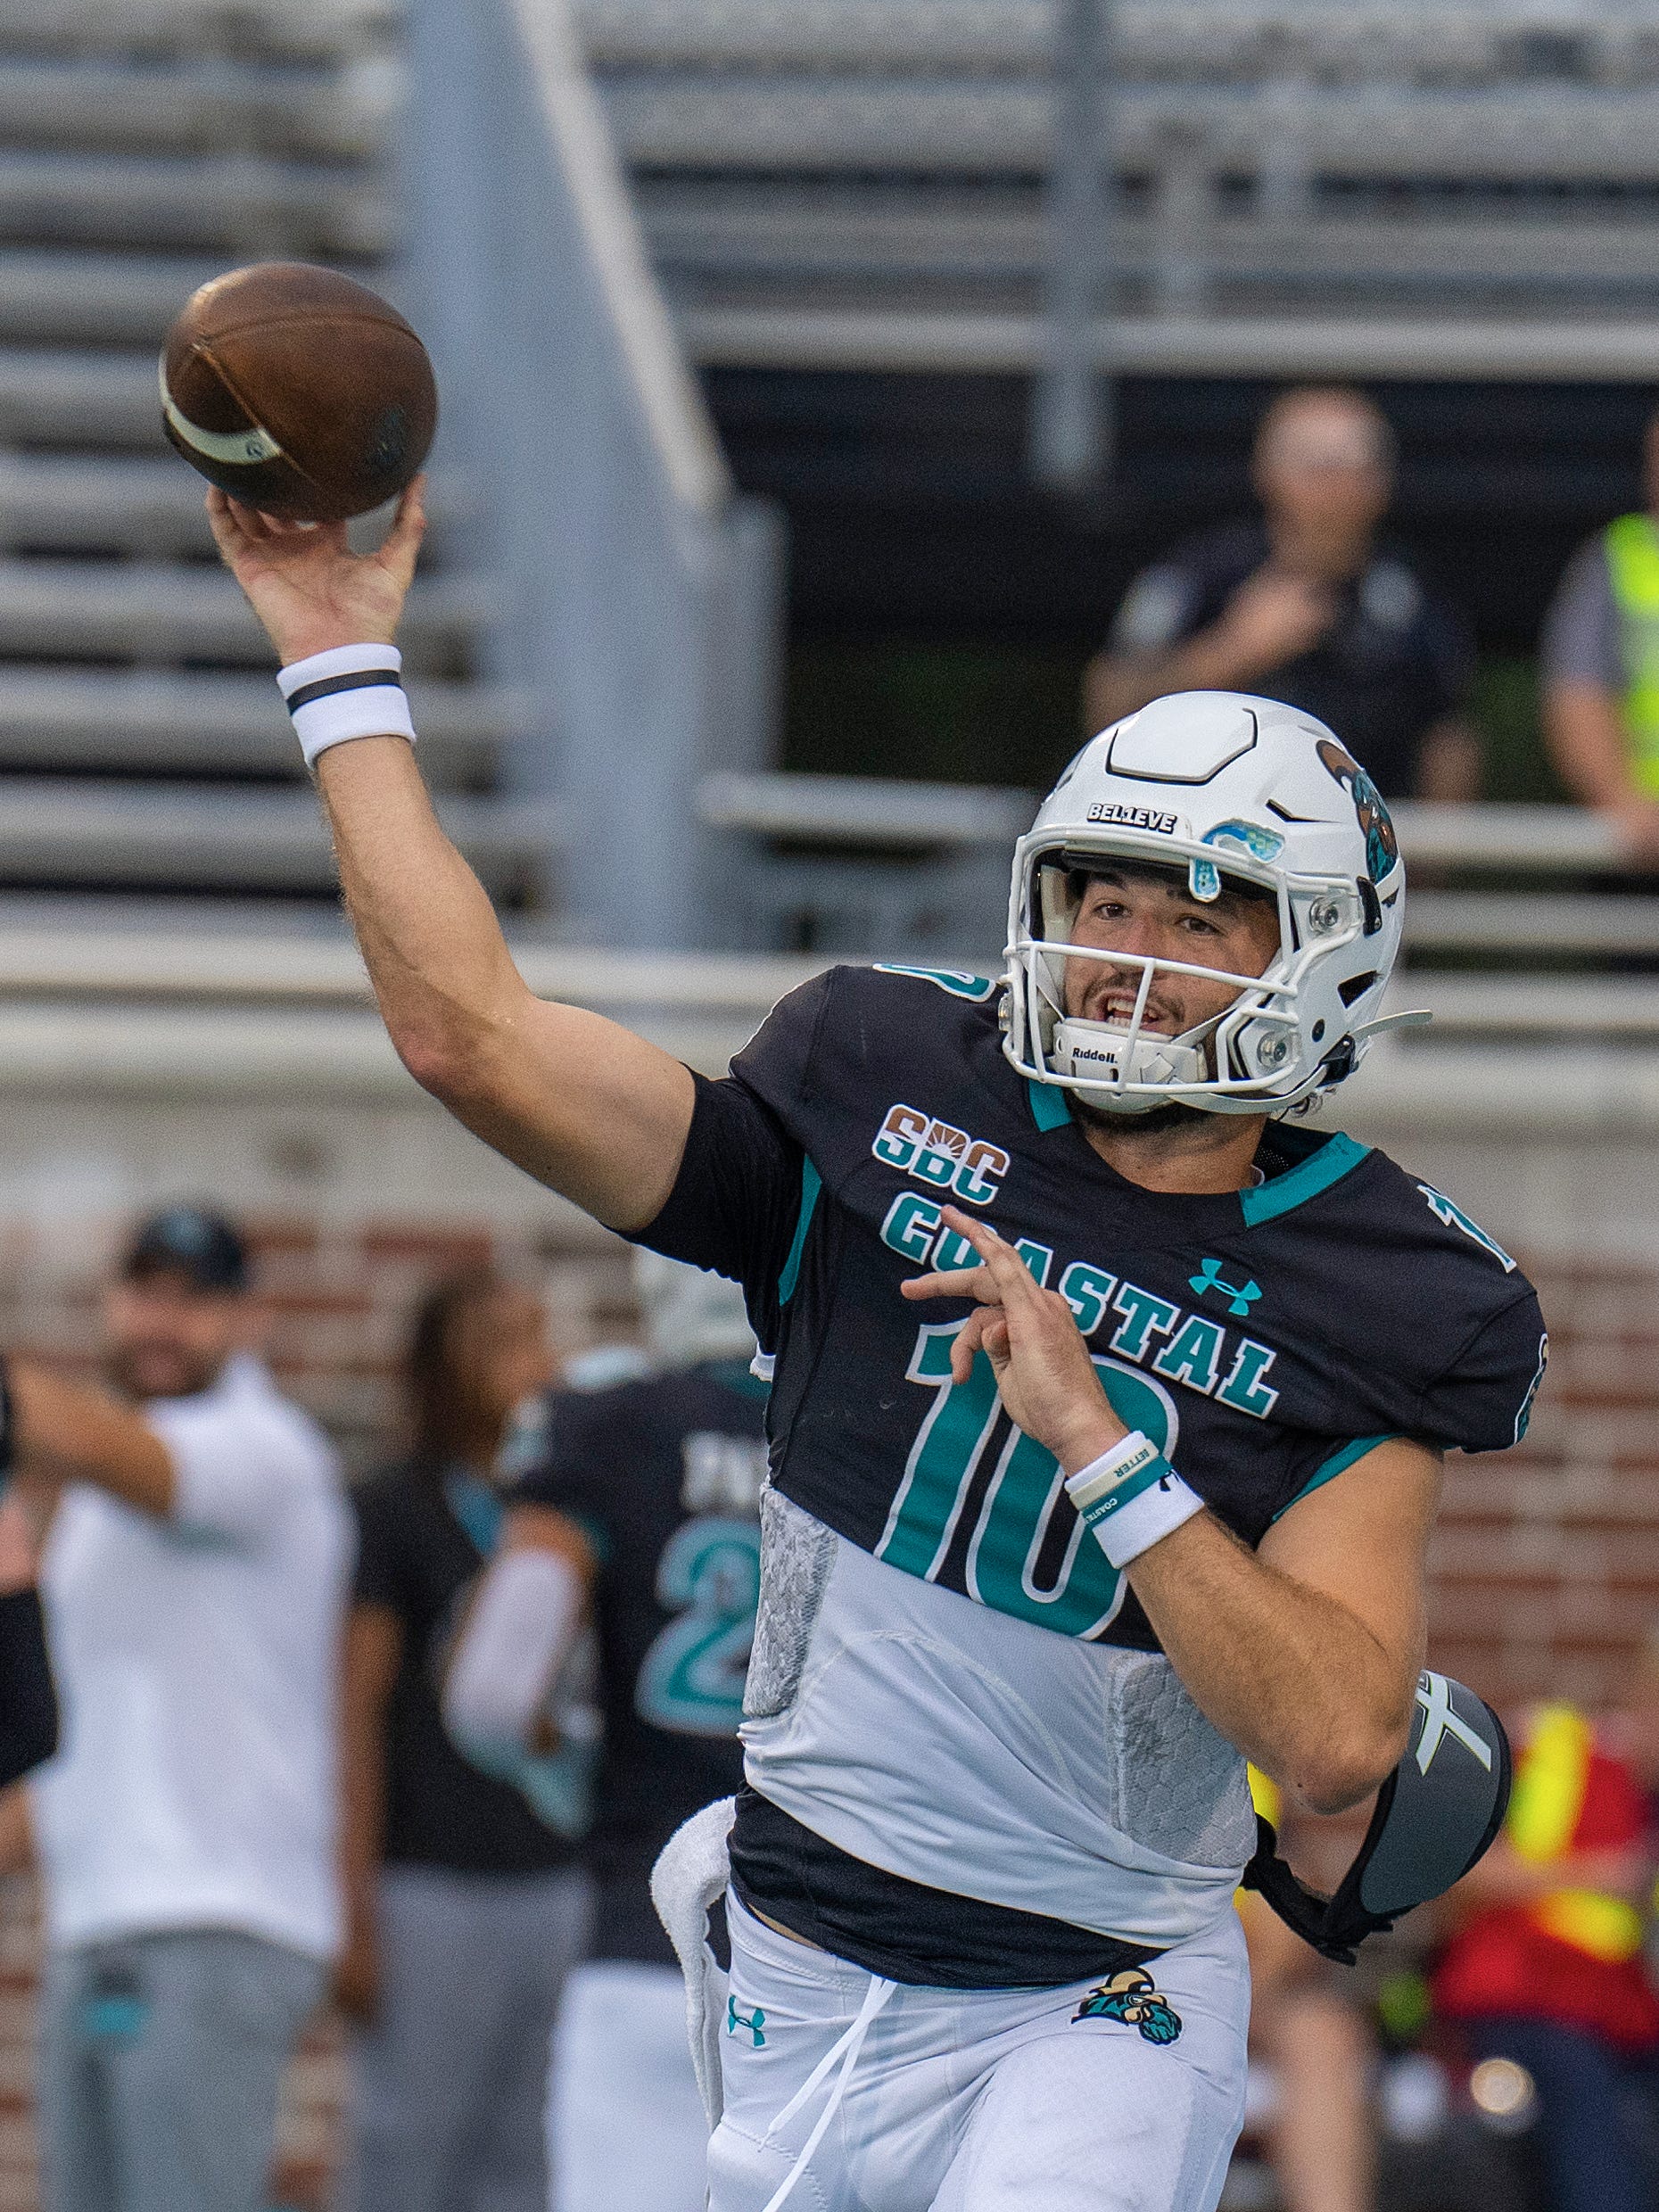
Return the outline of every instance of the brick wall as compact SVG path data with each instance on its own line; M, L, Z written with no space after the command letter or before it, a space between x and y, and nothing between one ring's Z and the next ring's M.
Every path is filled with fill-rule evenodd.
M1552 1330L1552 1364L1527 1442L1513 1455L1453 1462L1431 1569L1433 1659L1501 1704L1545 1693L1608 1703L1659 1609L1659 1267L1556 1261L1535 1268ZM411 1301L439 1271L492 1256L545 1282L559 1337L572 1350L624 1333L632 1320L621 1247L549 1231L493 1232L422 1222L311 1220L296 1214L252 1223L272 1318L271 1356L284 1383L328 1423L358 1467L383 1448L392 1416L392 1368ZM95 1339L95 1286L115 1226L83 1223L70 1240L0 1227L0 1342L28 1345L86 1366ZM32 1888L24 1879L0 1886L0 2212L34 2212L34 2151L29 2094L29 2047L36 1937ZM276 2204L320 2212L340 2094L337 2043L325 2027L295 2062L284 2109Z
M1445 1511L1432 1552L1431 1624L1435 1661L1500 1704L1553 1695L1598 1706L1617 1701L1633 1656L1659 1618L1659 1270L1622 1264L1556 1263L1532 1267L1551 1332L1551 1363L1525 1443L1510 1454L1456 1460L1449 1470Z

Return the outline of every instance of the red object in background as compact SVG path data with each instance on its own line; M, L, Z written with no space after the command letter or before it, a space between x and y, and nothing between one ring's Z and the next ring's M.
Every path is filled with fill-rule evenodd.
M1447 2018L1516 2015L1581 2030L1624 2051L1645 2051L1659 2044L1659 2002L1651 1987L1641 1946L1641 1918L1630 1909L1566 1889L1540 1903L1493 1907L1478 1913L1451 1941L1432 1984L1435 2009ZM1599 1743L1581 1717L1557 1706L1536 1717L1524 1745L1517 1745L1516 1792L1505 1833L1524 1856L1547 1864L1554 1852L1526 1849L1526 1818L1542 1797L1544 1822L1561 1812L1561 1851L1622 1850L1640 1845L1649 1830L1649 1807L1630 1771ZM1596 1941L1623 1912L1632 1935L1626 1944ZM1537 1754L1549 1765L1547 1776L1534 1771L1534 1807L1527 1803L1528 1761ZM1556 1930L1570 1929L1582 1922L1582 1941Z

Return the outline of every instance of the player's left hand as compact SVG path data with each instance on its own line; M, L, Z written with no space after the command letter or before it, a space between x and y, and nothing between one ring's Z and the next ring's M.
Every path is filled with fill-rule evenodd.
M988 1224L947 1206L942 1218L979 1254L980 1265L970 1268L933 1272L903 1283L903 1294L909 1299L971 1298L978 1305L951 1345L952 1374L957 1382L966 1382L980 1350L990 1359L1004 1408L1018 1426L1052 1453L1069 1474L1089 1464L1128 1432L1111 1407L1069 1305L1059 1293L1040 1287L1018 1253Z

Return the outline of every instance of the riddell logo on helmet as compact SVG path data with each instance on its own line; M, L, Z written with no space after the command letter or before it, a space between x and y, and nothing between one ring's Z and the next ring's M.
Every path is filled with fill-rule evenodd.
M1008 1174L1011 1163L1006 1151L908 1105L898 1102L890 1108L871 1149L877 1160L974 1205L987 1206L996 1195L1001 1179Z
M1090 822L1146 830L1163 834L1175 834L1179 830L1180 817L1175 813L1114 803L1097 802L1089 807L1087 818Z

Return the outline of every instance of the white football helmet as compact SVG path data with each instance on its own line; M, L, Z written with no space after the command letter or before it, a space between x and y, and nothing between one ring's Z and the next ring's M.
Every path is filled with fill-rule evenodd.
M1406 877L1390 814L1370 779L1323 722L1280 702L1235 693L1194 692L1167 696L1100 733L1075 757L1015 850L1010 911L1006 1056L1031 1081L1070 1091L1098 1109L1135 1115L1174 1102L1218 1112L1275 1113L1333 1087L1352 1071L1382 1021L1377 1013L1400 942ZM1183 865L1194 899L1213 901L1229 879L1271 892L1278 905L1280 950L1259 978L1136 954L1072 949L1077 879L1103 860ZM1234 983L1238 995L1217 1015L1176 1038L1142 1028L1149 993L1156 972ZM1123 1025L1069 1018L1062 992L1067 962L1092 957L1141 974L1133 1016Z

